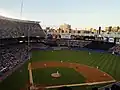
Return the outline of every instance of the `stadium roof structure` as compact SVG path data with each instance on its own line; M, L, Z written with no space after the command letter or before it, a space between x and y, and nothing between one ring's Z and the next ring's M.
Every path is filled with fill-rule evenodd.
M24 20L12 18L7 17L0 15L0 19L4 19L7 20L20 22L31 23L40 23L40 21L36 21Z

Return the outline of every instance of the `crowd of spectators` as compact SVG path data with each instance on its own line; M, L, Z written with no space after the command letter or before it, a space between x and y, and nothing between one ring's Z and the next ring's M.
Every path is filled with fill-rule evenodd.
M31 42L30 47L34 49L36 48L37 49L38 48L45 49L49 48L49 46L42 43L32 43Z
M39 22L29 21L30 22L26 21L18 20L3 18L2 19L0 15L0 39L5 38L11 38L26 37L26 36L37 37L35 36L44 37L45 36L45 32L44 32L39 24Z
M61 40L57 42L59 46L63 46L76 47L80 47L81 48L89 44L90 43L92 42L90 41L78 40Z
M29 55L28 56L28 51L31 49L27 47L29 46L22 44L18 44L20 45L13 45L15 46L11 45L10 45L6 47L2 47L0 50L0 58L1 56L0 61L0 78L2 81L2 77L3 78L7 75L4 75L8 72L12 72L12 71L16 66L21 64L22 63L27 59L28 59Z
M120 90L120 82L114 82L116 83L112 83L105 86L99 88L98 90Z
M116 44L116 45L109 49L109 52L113 52L111 53L115 54L113 53L120 54L120 44Z
M69 46L77 47L81 47L81 48L91 43L91 41L78 40L70 40L69 42Z
M31 49L29 48L28 47L28 46L24 44L10 45L8 44L14 44L18 42L18 40L14 38L25 37L45 37L45 33L42 29L39 23L40 22L33 21L21 20L9 18L1 16L0 17L0 81L2 80L3 76L5 77L6 75L5 74L9 72L12 72L13 69L22 63L29 57L28 52ZM8 45L6 46L3 45ZM15 40L12 40L13 39ZM5 41L6 40L8 41Z

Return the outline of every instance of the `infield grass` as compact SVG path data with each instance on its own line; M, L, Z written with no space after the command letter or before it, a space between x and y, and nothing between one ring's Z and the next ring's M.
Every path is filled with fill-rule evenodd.
M62 84L76 84L85 82L85 78L78 72L76 71L72 68L62 68L64 67L60 68L62 67L58 68L60 67L54 68L52 68L48 67L50 68L35 69L33 71L33 75L34 83L39 84L55 85ZM55 78L51 77L52 72L53 73L56 73L58 70L61 75L61 77L57 78Z

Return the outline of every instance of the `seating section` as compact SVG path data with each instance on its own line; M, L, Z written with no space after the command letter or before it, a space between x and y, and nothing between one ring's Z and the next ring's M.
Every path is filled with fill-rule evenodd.
M112 43L101 41L92 41L91 43L85 46L86 48L100 50L104 50L108 51L109 49L110 48L114 46L115 44L116 43Z
M15 20L5 18L1 18L1 15L0 18L0 39L5 38L16 38L24 36L24 37L28 36L33 37L39 36L40 37L45 37L45 32L44 32L39 24L39 22L33 22L35 21L28 22L30 21Z
M23 37L45 37L46 34L45 33L42 29L40 25L39 26L39 22L34 21L30 21L14 19L1 16L0 17L0 81L1 81L6 77L10 75L9 73L14 71L15 69L16 68L21 64L27 60L29 56L28 53L29 55L30 45L29 47L25 44L18 44L19 40L18 38Z
M120 44L118 44L109 49L109 52L120 54Z
M47 49L49 46L42 43L31 43L30 45L33 49L37 48L35 49L39 48L43 49Z
M27 47L29 46L22 44L18 45L13 45L15 46L11 45L13 46L2 47L0 50L0 58L1 56L0 61L0 79L4 78L4 76L7 76L5 74L10 71L11 73L13 69L17 67L16 66L21 64L22 63L27 59L28 59L29 55L28 54L28 50L29 50L31 49Z
M120 82L115 82L117 83L113 83L105 86L103 87L101 87L97 90L120 90Z
M81 47L81 48L86 46L87 45L91 43L91 41L78 40L59 40L58 42L57 40L57 44L60 46L64 46L75 47Z

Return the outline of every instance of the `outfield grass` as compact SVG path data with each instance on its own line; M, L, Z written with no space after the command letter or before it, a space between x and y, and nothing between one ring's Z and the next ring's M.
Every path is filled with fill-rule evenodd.
M98 68L104 71L113 76L116 80L120 80L120 64L119 66L120 60L120 56L118 56L106 53L91 52L91 55L88 54L88 51L74 51L65 50L61 51L52 51L54 52L50 51L33 51L31 60L30 61L57 61L55 60L61 61L59 60L70 62L75 62L84 64L95 67L98 66L100 67ZM20 90L20 88L25 86L28 81L28 72L27 68L28 62L26 62L25 65L23 65L20 69L15 72L1 83L0 84L0 90ZM21 70L22 72L19 71Z
M120 80L120 64L119 66L120 60L120 56L118 56L107 53L91 52L91 54L90 56L88 51L74 51L66 50L62 50L60 51L52 51L54 52L50 51L33 51L33 57L30 59L33 61L57 61L55 60L59 61L63 60L61 61L74 62L84 64L94 67L95 67L99 66L99 70L100 68L101 70L106 72L112 76L117 80Z
M45 84L50 85L53 84L51 85L62 84L76 84L85 82L85 78L78 72L76 71L72 68L65 68L61 67L63 68L59 67L61 68L49 68L35 69L33 71L33 75L34 83L39 84ZM56 73L58 70L61 75L61 77L57 79L56 78L52 78L51 75L52 73Z

